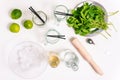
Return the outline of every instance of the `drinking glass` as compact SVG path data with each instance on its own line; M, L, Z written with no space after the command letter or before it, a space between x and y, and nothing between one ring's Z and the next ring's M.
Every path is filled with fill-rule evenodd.
M60 35L60 34L57 30L53 29L49 29L46 34L45 37L46 43L52 44L56 44L59 40L59 38L51 37L46 36L49 35Z
M43 26L47 21L47 15L42 11L37 11L38 15L46 22L44 23L35 15L33 15L32 19L35 24L39 26Z
M68 13L69 11L67 7L63 5L57 5L54 10L54 15L58 23L65 19L66 17L67 16L55 14L55 11L63 12L64 13Z
M64 62L67 67L72 69L73 71L77 71L79 68L78 63L79 65L79 60L77 55L72 51L68 49L66 50L65 50L60 53L60 57L63 62Z
M60 61L59 57L56 52L50 51L49 54L49 60L48 58L49 65L53 68L55 68L59 65Z

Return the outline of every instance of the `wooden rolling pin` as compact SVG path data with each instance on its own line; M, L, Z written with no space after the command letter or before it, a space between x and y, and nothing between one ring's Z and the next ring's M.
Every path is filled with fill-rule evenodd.
M80 54L91 66L94 70L94 71L100 75L103 75L103 73L99 66L96 64L90 55L89 53L88 55L88 53L81 43L79 41L77 38L71 38L71 42L76 49L77 49Z

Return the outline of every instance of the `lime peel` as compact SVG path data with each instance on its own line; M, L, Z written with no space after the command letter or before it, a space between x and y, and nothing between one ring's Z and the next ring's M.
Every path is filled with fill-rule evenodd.
M11 18L14 19L19 19L22 15L22 11L19 9L13 9L11 13Z
M20 31L20 27L19 24L15 23L12 23L9 28L10 31L14 33L18 33Z
M23 24L26 29L31 29L33 26L33 22L30 20L25 20Z

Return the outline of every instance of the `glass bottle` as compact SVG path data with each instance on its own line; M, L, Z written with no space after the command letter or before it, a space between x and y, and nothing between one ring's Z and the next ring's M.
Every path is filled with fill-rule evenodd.
M60 56L62 60L68 68L72 68L73 71L76 71L80 68L78 66L79 60L76 54L70 50L66 49L68 50L66 50L61 53L60 52Z

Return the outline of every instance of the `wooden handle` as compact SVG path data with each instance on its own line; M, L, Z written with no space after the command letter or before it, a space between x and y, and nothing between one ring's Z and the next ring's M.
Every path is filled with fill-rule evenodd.
M76 49L77 49L80 54L91 66L94 70L94 71L100 75L103 75L103 73L101 69L99 67L94 61L90 55L89 53L88 55L88 53L81 43L79 41L77 38L73 38L72 37L71 42Z

